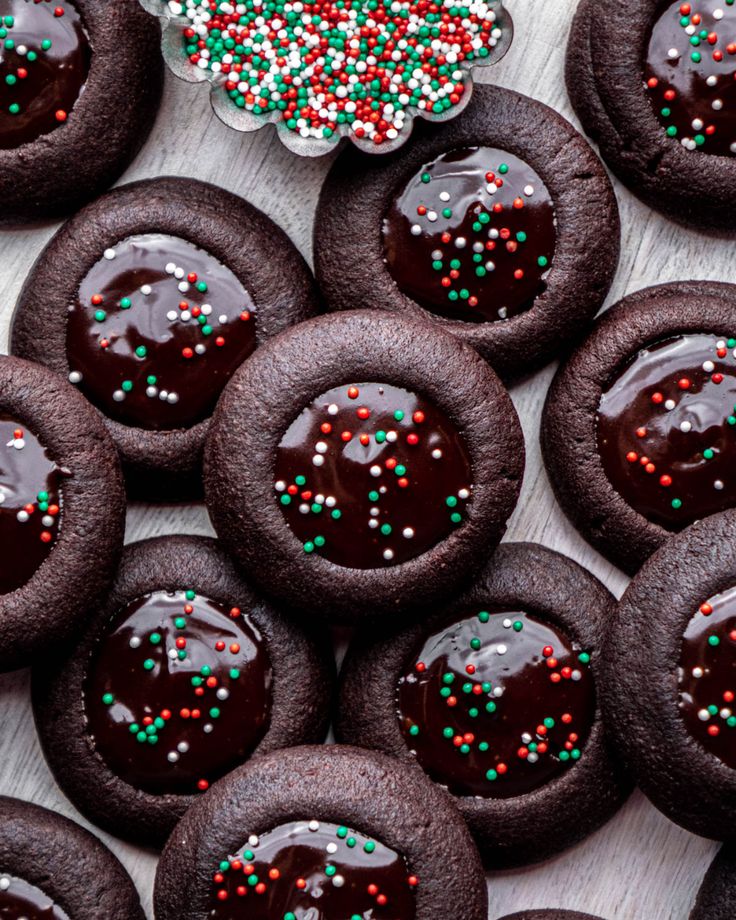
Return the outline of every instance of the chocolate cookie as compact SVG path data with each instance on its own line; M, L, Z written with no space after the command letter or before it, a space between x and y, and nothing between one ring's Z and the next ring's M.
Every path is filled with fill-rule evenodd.
M736 913L736 849L731 845L722 847L707 873L698 895L694 909L690 916L690 920L732 920Z
M732 473L736 457L736 286L712 282L683 282L648 288L626 297L598 320L592 332L558 371L548 394L542 421L542 448L551 483L564 512L593 546L631 575L672 534L698 519L736 504L736 479Z
M504 544L470 587L448 605L425 608L421 622L357 635L343 664L336 736L343 741L381 750L424 772L450 792L473 833L485 863L495 868L537 862L575 843L607 821L622 803L629 789L607 743L597 699L597 684L604 629L614 610L615 600L600 582L570 559L534 544Z
M117 835L144 844L162 845L180 816L210 784L255 754L325 738L329 722L334 666L327 638L299 629L254 595L215 540L193 537L164 537L127 547L115 584L87 632L66 656L50 656L36 665L33 676L34 712L43 750L62 789L89 820Z
M163 83L163 67L160 52L160 29L156 20L144 12L137 0L115 0L114 4L91 0L0 0L0 226L64 215L107 189L124 171L147 139L159 104Z
M76 823L45 808L12 798L0 797L0 915L6 920L104 920L145 920L145 915L132 880L116 857L95 837Z
M523 438L512 403L494 373L471 348L423 323L416 323L375 311L349 312L312 320L288 331L256 353L232 378L215 412L205 459L205 487L209 511L218 534L261 589L295 608L344 623L412 609L454 590L499 542L518 495L524 462Z
M125 519L125 499L121 473L114 448L97 416L71 386L43 368L22 360L0 356L0 627L0 671L26 666L36 654L71 638L80 628L89 612L109 586L122 548Z
M102 413L124 462L133 491L152 499L174 497L200 489L201 453L212 411L223 387L236 368L269 337L317 312L317 293L307 265L283 232L255 207L220 188L191 179L162 178L135 183L113 191L79 213L57 233L38 260L19 298L12 329L12 351L43 364L71 380Z
M602 678L602 702L618 747L643 791L669 818L692 832L718 839L736 841L736 656L736 511L715 515L672 537L641 569L622 599L607 643Z
M541 103L505 89L477 85L465 114L440 130L424 127L398 157L371 158L349 149L335 162L322 190L315 225L314 249L317 276L329 306L336 311L368 306L382 308L408 318L428 320L474 346L504 379L519 378L545 363L592 319L604 301L618 263L620 232L616 200L605 171L586 141L559 115Z
M613 0L602 5L598 0L581 0L571 30L567 53L566 85L573 105L587 133L599 144L602 156L619 178L649 206L688 226L731 233L736 227L736 8L730 0L636 0Z
M186 814L167 844L157 871L154 899L157 920L292 920L312 916L327 920L383 918L387 920L487 920L486 884L478 856L463 822L446 795L420 775L385 756L348 747L324 746L298 748L261 757L222 780Z

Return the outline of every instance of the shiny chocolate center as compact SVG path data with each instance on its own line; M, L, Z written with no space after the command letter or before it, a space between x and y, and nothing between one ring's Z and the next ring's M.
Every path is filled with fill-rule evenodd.
M254 308L251 298L233 272L208 253L184 239L153 233L129 238L107 250L82 281L76 302L70 307L67 328L67 351L71 380L107 416L126 425L151 430L185 429L207 418L232 374L256 347Z
M399 680L397 695L398 718L405 741L426 772L456 795L502 798L522 795L543 786L579 760L595 717L595 690L589 666L590 655L557 628L523 611L483 611L463 617L428 637Z
M215 888L209 917L213 920L412 920L415 916L415 889L419 881L412 876L404 858L383 844L347 827L314 820L304 820L281 825L259 836L251 836L243 848L219 864L214 873Z
M91 744L112 771L129 784L154 794L189 794L207 789L210 783L246 760L262 739L270 721L272 670L265 642L246 612L198 596L192 591L156 592L134 601L121 611L93 653L84 689L85 707Z
M471 463L464 441L452 421L428 400L393 385L373 383L339 385L311 402L289 427L278 448L275 466L275 494L287 523L308 554L318 553L337 565L361 570L405 563L435 546L463 524L472 490Z
M69 916L39 889L24 880L7 875L0 875L0 919L5 920L69 920Z
M732 588L703 603L691 620L684 635L678 672L680 712L690 733L711 753L729 767L736 768L736 633L736 588Z
M614 488L635 510L654 523L671 530L679 530L698 519L733 506L736 502L736 340L705 333L672 337L645 347L628 362L603 393L598 414L598 447L605 473Z
M91 49L78 11L70 0L0 0L0 149L18 148L52 132L66 122L85 85L91 60Z
M514 317L532 308L536 299L545 291L557 237L554 206L545 184L531 166L509 152L483 147L459 149L443 154L412 177L394 201L383 223L383 238L386 263L400 291L427 309L452 319L474 322L496 321Z
M644 71L645 86L656 114L668 136L679 141L686 149L727 156L736 155L736 6L733 0L695 0L684 2L667 0L651 34Z
M10 593L25 585L49 555L59 533L61 500L60 489L61 472L48 452L31 431L14 417L0 412L0 548L0 594Z

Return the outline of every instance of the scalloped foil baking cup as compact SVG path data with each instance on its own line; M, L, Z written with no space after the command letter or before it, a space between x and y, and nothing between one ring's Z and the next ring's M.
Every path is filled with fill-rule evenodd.
M480 30L483 21L493 24L482 47L487 50L487 56L476 59L444 62L455 66L455 83L462 82L463 90L458 101L437 113L401 101L397 86L392 94L400 103L404 118L399 129L388 130L382 143L377 143L369 136L360 137L355 132L355 124L337 123L331 136L308 136L287 124L281 110L273 109L261 115L238 106L226 89L227 75L212 70L206 58L201 58L199 64L192 61L186 51L184 30L192 27L192 21L187 15L186 0L139 0L145 10L162 19L162 50L167 65L176 76L188 82L209 82L212 108L220 120L233 129L243 132L256 131L269 124L273 124L281 141L290 151L303 156L321 156L331 152L346 138L363 151L373 154L386 154L398 150L409 138L416 116L436 123L448 121L460 114L470 101L473 87L472 69L496 63L505 55L513 40L513 22L502 0L457 0L468 4L463 7L454 6L454 0L438 0L432 13L456 11L452 18L462 27ZM425 0L379 0L392 14L411 19L410 37L425 38L417 33L426 26L412 9ZM303 22L312 24L310 12L317 4L308 0L277 0L279 4L278 16L281 20L288 14L300 13ZM260 0L237 3L220 0L209 0L201 9L205 14L208 6L228 14L236 12L239 6L251 11ZM430 42L427 48L444 56L456 57L457 50L432 47ZM370 13L369 5L375 6L376 0L364 0L362 7ZM269 91L261 82L257 89ZM349 5L339 10L350 12ZM391 56L400 54L398 47ZM311 96L312 107L318 110ZM441 41L434 36L432 43Z

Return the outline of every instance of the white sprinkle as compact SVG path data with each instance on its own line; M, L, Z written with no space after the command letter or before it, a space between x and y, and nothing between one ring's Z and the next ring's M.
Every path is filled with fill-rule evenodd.
M524 188L524 192L525 196L529 197L533 196L534 192L535 191L533 186L532 185L528 185Z
M172 405L178 403L179 399L179 395L174 392L170 392L167 397L167 402Z
M276 491L280 492L285 491L286 487L286 482L282 480L280 480L276 482L274 487Z
M435 448L434 450L433 448L431 455L433 459L441 459L443 455L441 449L437 448Z
M404 538L409 539L413 538L415 534L414 528L409 527L403 528L402 534Z
M165 266L165 270L167 274L172 274L176 271L176 267L175 263L170 262Z
M174 648L170 649L167 654L170 660L175 661L173 660L177 660L178 656L177 650Z
M465 248L467 244L467 238L460 236L458 236L455 241L456 248L461 249Z
M712 102L712 106L713 110L718 111L722 110L724 105L722 100L721 99L717 99Z
M199 355L205 354L207 349L205 345L201 343L198 343L195 347L195 352L198 356Z
M26 445L24 438L15 438L11 443L14 449L19 450L19 451L24 449Z
M431 222L436 222L438 218L437 212L433 211L429 211L427 214L427 219Z
M393 550L389 549L385 549L383 552L383 556L384 560L389 561L393 559L394 558L394 554Z
M82 380L82 374L77 371L73 371L69 373L69 378L70 383L75 384L79 384Z
M137 636L134 636L130 639L129 644L130 648L135 649L139 648L142 642L141 638Z
M714 489L720 491L724 489L724 485L723 481L719 480L714 481Z
M371 476L376 477L381 476L382 471L380 465L375 464L370 467L370 472Z
M441 199L444 203L445 202L449 201L451 196L450 195L447 191L442 191L439 195L440 201Z
M146 388L146 393L147 397L151 398L155 398L158 394L158 388L151 385Z
M339 410L337 404L331 404L328 408L327 410L329 415L333 416L337 414Z
M692 669L692 676L695 678L700 678L703 676L704 672L702 668L700 667L696 667Z
M258 846L259 842L259 837L256 835L249 835L248 842L249 846L254 847ZM310 824L310 830L312 829Z
M327 452L328 446L325 441L320 441L315 445L315 449L317 453L324 454Z
M125 398L125 393L121 390L116 390L113 394L114 401L118 402L122 402Z
M706 709L702 709L698 711L698 718L702 721L708 721L710 718L710 712Z
M497 654L502 655L506 654L508 650L506 645L504 644L499 644L496 649L497 653Z
M325 457L319 454L314 454L312 461L314 466L319 467L324 466Z
M109 248L104 251L104 258L107 260L113 260L116 256L116 252L114 248Z
M185 274L184 269L180 267L176 267L174 271L174 276L179 280L183 279Z
M178 751L181 753L187 753L189 750L189 743L185 741L181 741L177 746Z
M179 315L176 311L172 310L167 312L166 317L167 315L167 320L171 322L175 322L177 319Z
M219 688L216 694L218 700L223 701L227 700L230 694L228 689L224 688Z
M53 526L55 522L55 518L49 515L44 515L42 519L42 523L44 527L49 528ZM0 504L2 504L4 497L4 493L0 493Z
M718 20L722 19L724 15L724 11L720 8L718 8L714 10L712 15L714 19Z
M675 48L671 48L668 52L668 56L670 59L674 59L679 57L679 53L677 49Z
M509 618L505 618L502 623L503 627L507 629L511 628L512 624L512 622Z
M527 756L527 761L530 763L535 763L538 761L539 755L535 752L529 752Z
M415 236L418 236L422 234L422 229L420 225L416 224L414 224L411 228L411 234Z
M167 758L170 763L176 763L180 759L180 755L177 752L173 751L168 753Z
M335 875L332 880L333 886L339 888L343 887L345 880L343 876L339 875Z
M688 421L682 421L679 426L680 430L684 433L689 433L692 428L692 424Z
M459 490L458 495L459 498L464 500L469 498L470 494L469 490L465 488Z
M577 670L573 670L571 674L571 678L573 681L577 681L581 680L582 676L582 672L576 669Z
M2 877L0 880L0 890L8 890L11 883L9 877Z
M143 295L146 296L150 295L152 293L152 289L151 285L146 284L141 287L140 290Z
M178 290L182 293L186 293L189 291L190 287L189 283L186 281L181 281L178 285Z
M319 822L315 820L311 820L313 821L310 821L308 827L311 832L315 832L319 830L320 826Z
M670 411L674 409L676 405L675 401L671 399L668 399L664 404L666 409Z

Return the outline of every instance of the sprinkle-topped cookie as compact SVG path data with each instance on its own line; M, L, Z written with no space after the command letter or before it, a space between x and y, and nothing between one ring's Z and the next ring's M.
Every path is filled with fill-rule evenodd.
M412 113L446 118L468 92L466 71L471 65L491 61L495 49L510 37L511 24L500 0L474 0L458 4L453 0L431 3L426 0L330 0L324 3L311 0L244 0L161 0L182 23L184 52L193 66L209 73L231 100L234 112L240 110L280 123L296 137L329 140L344 134L375 147L407 135Z
M677 1L668 4L654 26L649 45L644 75L646 86L656 113L670 137L678 139L686 149L721 155L736 155L736 0L695 0L688 2Z
M81 283L77 300L69 310L67 330L67 350L71 380L107 416L124 424L151 430L167 430L190 427L209 415L231 374L256 347L254 306L250 296L232 271L208 253L183 239L157 234L131 237L106 250Z
M24 880L7 875L0 875L0 917L4 920L69 920L68 915L39 889Z
M239 853L222 861L214 874L215 891L209 917L213 920L363 920L412 920L415 916L415 890L420 881L410 873L404 857L379 842L346 827L315 820L304 820L281 825L259 836L252 835Z
M26 425L0 412L0 544L3 552L0 556L0 594L9 593L23 586L29 580L49 554L58 535L61 514L60 479L61 472L44 447Z
M0 0L0 149L17 148L53 131L66 122L84 87L90 64L91 50L79 13L70 0Z
M679 667L680 712L691 734L709 751L731 768L736 768L736 634L736 587L705 601L691 620L684 635Z
M400 290L428 310L455 319L477 322L507 319L530 309L538 296L544 292L555 248L556 226L554 207L548 191L535 170L510 152L488 148L467 148L446 152L413 176L393 203L382 225L386 264Z
M456 795L506 798L524 794L542 786L579 760L595 714L595 692L589 668L590 655L556 628L524 612L491 612L484 610L465 617L428 637L399 682L397 699L399 723L408 745L424 769Z
M602 395L598 416L598 442L603 468L612 485L632 507L653 522L675 531L703 517L736 505L736 339L703 333L669 338L641 350L617 376Z
M426 400L399 387L375 382L338 386L314 400L289 427L278 448L275 467L275 494L290 528L302 542L307 555L316 552L340 566L364 569L400 564L425 552L462 525L472 489L472 473L469 455L462 438L450 418Z
M188 794L206 790L210 784L250 756L269 726L272 676L269 658L262 636L243 610L223 606L189 591L157 592L131 603L121 613L94 653L84 690L88 729L93 747L113 771L131 785L155 794Z

